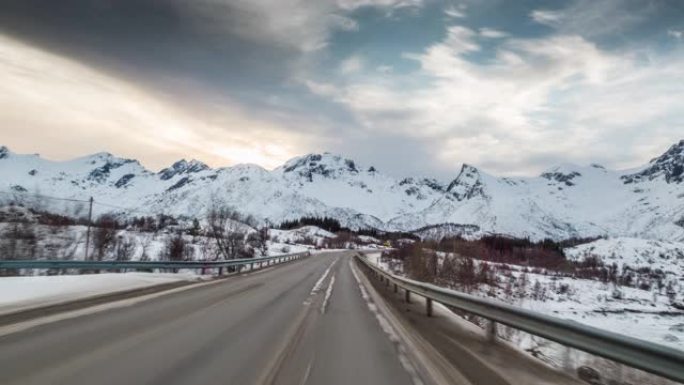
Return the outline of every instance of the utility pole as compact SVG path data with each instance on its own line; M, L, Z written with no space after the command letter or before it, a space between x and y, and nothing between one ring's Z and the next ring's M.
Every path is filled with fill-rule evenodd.
M92 218L92 212L93 204L94 200L93 197L90 197L89 202L89 211L87 227L86 241L85 250L85 260L89 260L88 253L89 249L90 237Z

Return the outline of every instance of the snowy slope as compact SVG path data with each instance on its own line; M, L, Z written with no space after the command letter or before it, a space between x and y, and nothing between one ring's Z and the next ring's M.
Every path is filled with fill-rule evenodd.
M335 217L344 225L353 228L373 227L378 229L410 231L426 227L444 225L441 230L468 228L468 236L490 233L502 233L536 239L599 236L619 236L684 241L684 140L644 167L626 171L610 171L598 165L587 166L563 165L550 168L538 177L502 178L490 175L472 166L464 165L452 181L441 181L425 178L395 178L337 155L329 154L312 154L296 158L271 171L255 165L238 165L226 168L212 169L198 161L180 161L157 173L147 170L134 160L121 159L105 152L64 162L48 161L36 155L20 155L0 146L0 203L17 200L28 205L38 205L51 210L83 215L83 203L35 198L36 194L83 200L95 197L95 214L113 211L126 215L169 215L201 218L215 202L228 205L265 223L277 223L306 216Z
M659 269L666 273L674 274L679 277L684 276L684 243L620 237L611 239L601 239L588 243L565 249L564 253L569 259L580 261L588 257L596 257L607 265L615 263L620 267L624 265L629 266L635 270L646 267L654 270Z

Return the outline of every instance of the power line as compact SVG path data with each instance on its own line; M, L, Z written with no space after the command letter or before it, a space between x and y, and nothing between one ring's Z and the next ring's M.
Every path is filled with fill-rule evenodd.
M85 203L89 203L89 200L84 200L69 198L57 197L41 194L25 192L17 192L19 191L12 192L0 190L0 194L11 195L15 197L20 196L32 196L38 198L50 199L55 200L75 202Z
M91 200L86 200L71 198L58 197L49 195L34 193L20 191L16 191L12 192L10 191L0 190L0 194L10 195L15 198L24 197L30 197L54 200L61 201L81 203L89 204ZM157 215L157 213L150 212L152 211L120 206L101 202L93 200L93 204L101 206L106 207L122 210L128 213L144 213L147 215Z

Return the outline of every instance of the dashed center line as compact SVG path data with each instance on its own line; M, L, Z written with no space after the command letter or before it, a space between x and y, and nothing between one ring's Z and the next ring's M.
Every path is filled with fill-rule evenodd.
M335 282L335 276L334 274L331 278L330 282L326 291L325 297L321 307L321 314L324 314L333 290L333 286Z

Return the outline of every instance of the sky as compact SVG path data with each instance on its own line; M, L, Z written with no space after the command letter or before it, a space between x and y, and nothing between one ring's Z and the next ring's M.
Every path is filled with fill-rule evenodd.
M251 162L273 169L294 156L329 151L395 176L420 175L453 178L465 162L497 175L535 175L555 165L599 163L617 169L641 166L684 137L684 2L677 0L458 1L416 0L3 0L0 6L0 143L19 153L39 153L51 159L66 159L102 151L138 160L155 171L181 158L201 160L215 167Z

